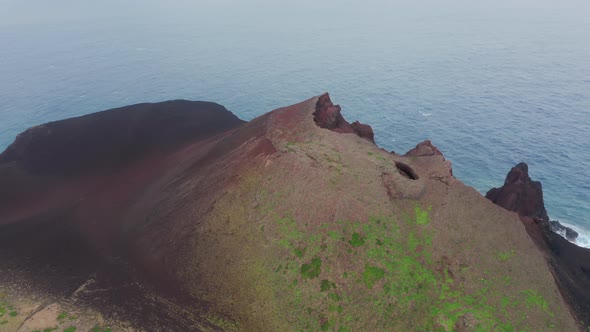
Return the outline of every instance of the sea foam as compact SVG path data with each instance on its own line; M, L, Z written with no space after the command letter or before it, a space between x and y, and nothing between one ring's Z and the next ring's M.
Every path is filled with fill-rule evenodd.
M578 246L590 249L590 231L579 226L576 226L566 222L559 221L563 226L568 227L572 229L578 233L578 237L574 241L570 241ZM565 238L565 231L561 232L556 232L560 235Z

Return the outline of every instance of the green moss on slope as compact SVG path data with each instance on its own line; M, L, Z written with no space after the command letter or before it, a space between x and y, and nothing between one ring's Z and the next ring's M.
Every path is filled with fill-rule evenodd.
M300 225L291 218L277 218L275 241L277 248L285 248L282 265L287 267L275 270L275 292L281 295L287 319L297 330L312 331L322 330L337 331L359 330L373 323L373 329L429 331L454 331L460 326L468 326L471 330L486 331L496 329L503 331L527 331L527 313L535 311L543 312L548 318L546 326L552 328L551 315L545 300L534 290L526 290L506 296L500 296L498 291L503 281L483 278L477 290L466 290L460 281L461 275L452 275L446 266L432 260L432 232L428 227L430 220L428 209L416 207L411 218L406 218L406 223L402 224L393 216L375 216L364 222L342 221L322 225L319 229Z

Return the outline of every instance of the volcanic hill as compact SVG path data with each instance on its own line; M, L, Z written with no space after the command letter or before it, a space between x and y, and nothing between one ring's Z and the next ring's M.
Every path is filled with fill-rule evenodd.
M218 104L182 101L135 105L33 127L21 134L0 158L0 328L9 331L40 331L53 328L68 331L417 331L574 331L579 329L555 282L551 270L517 214L496 205L452 176L451 164L428 140L402 156L376 147L371 127L356 122L349 125L327 94L243 122Z

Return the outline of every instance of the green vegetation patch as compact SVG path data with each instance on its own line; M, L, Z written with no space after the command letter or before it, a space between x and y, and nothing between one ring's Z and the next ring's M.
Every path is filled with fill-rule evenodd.
M350 245L354 247L359 247L365 244L365 237L358 233L353 233L352 236L351 240L349 242Z
M515 251L513 250L509 250L511 251L503 252L499 253L497 256L500 261L504 262L509 260L515 255Z
M428 225L430 222L429 214L428 211L422 209L422 208L418 206L416 207L415 208L415 223L418 225Z
M541 310L551 316L553 316L553 314L549 311L548 306L548 304L546 300L534 290L526 290L521 293L525 297L525 301L527 308L532 309L536 308Z
M59 321L67 319L69 317L69 313L64 311L59 314L58 313L57 320Z
M302 258L303 256L303 250L297 248L297 249L294 250L294 253L297 258Z
M325 279L321 281L320 290L322 292L328 291L333 288L336 288L336 284L335 283L330 281L326 279Z
M278 293L286 295L280 299L280 305L287 308L287 322L297 330L308 331L328 330L333 331L352 331L366 329L369 319L375 330L414 331L453 331L466 320L478 331L515 331L528 330L527 319L534 311L548 317L552 317L546 301L536 292L532 290L503 294L504 283L500 277L496 280L490 278L487 273L482 277L480 287L466 291L461 278L472 271L466 268L452 271L441 261L433 261L432 232L429 213L430 209L417 206L408 214L400 213L405 223L400 221L394 216L373 216L364 222L340 220L336 222L310 226L299 224L292 218L277 218L278 226L275 230L274 239L279 248L284 248L281 261L277 265L291 267L282 269L282 273L274 274ZM496 254L498 259L507 260L515 254L512 250L506 253Z
M374 266L371 266L367 264L364 271L362 275L364 284L365 284L368 289L372 288L375 283L380 280L384 277L385 273L384 269L379 268Z
M302 265L300 270L301 272L301 276L305 279L313 279L319 276L319 275L321 271L322 259L316 257L312 259L310 263Z
M63 330L63 332L74 332L78 329L74 326L70 326L72 327L69 327Z

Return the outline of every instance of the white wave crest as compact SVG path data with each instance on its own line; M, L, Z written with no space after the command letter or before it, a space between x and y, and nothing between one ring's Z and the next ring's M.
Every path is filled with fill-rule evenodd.
M578 233L578 236L575 241L570 241L578 246L590 249L590 231L581 227L570 224L566 222L562 222L561 220L557 219L563 226L568 227L572 229ZM565 238L565 231L561 232L556 232L559 234L563 237Z

